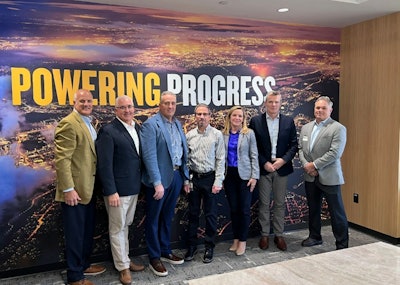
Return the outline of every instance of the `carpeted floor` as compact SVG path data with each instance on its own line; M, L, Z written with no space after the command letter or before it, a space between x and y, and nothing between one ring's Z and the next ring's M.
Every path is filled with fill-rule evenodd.
M242 256L236 256L234 253L227 251L230 246L230 241L222 242L218 243L215 249L214 259L213 263L205 264L202 261L202 256L204 251L200 248L199 252L193 261L185 263L181 265L172 265L166 264L169 275L165 277L158 277L153 274L147 266L148 260L146 255L134 257L133 261L147 265L145 271L137 273L132 273L133 284L196 284L188 281L211 275L216 275L290 260L297 259L328 252L335 252L335 255L341 255L341 251L336 251L334 239L330 226L324 226L322 232L324 244L308 248L301 247L301 241L308 236L308 230L305 229L287 232L284 236L288 246L288 250L284 252L279 251L272 242L269 249L264 251L258 248L258 243L259 237L249 239L247 243L246 253ZM22 284L31 285L61 285L65 284L66 278L65 274L60 271L49 271L35 274L4 279L0 279L0 285ZM116 285L121 284L118 279L118 273L114 268L111 262L105 262L104 264L107 268L106 272L100 275L88 278L97 285ZM375 243L381 240L350 227L350 249L356 247ZM174 250L175 254L183 256L185 253L185 249L179 250ZM397 257L397 274L399 274L399 266L400 262L399 257ZM322 281L319 283L296 283L299 284L329 284ZM238 284L244 285L244 282L229 282L230 285ZM218 278L208 284L216 284ZM386 260L383 254L381 261ZM336 283L346 285L348 284L341 282ZM284 284L282 283L270 283L273 284ZM254 285L260 283L251 283ZM400 248L397 244L396 248ZM220 285L229 283L221 283Z

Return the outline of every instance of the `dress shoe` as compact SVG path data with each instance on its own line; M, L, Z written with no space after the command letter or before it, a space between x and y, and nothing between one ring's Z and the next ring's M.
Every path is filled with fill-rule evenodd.
M304 247L309 247L317 245L320 245L324 242L321 240L319 240L308 237L308 238L302 241L301 245Z
M172 253L169 254L165 255L162 255L160 259L163 261L167 262L171 264L176 265L183 264L185 260L177 256Z
M132 282L131 274L129 269L125 269L119 272L119 278L120 282L124 285L130 285Z
M213 261L213 248L206 248L205 251L203 258L203 263L209 263Z
M154 259L150 261L149 267L154 274L158 276L163 277L168 275L168 271L167 270L164 266L160 259Z
M259 248L263 250L264 250L268 249L269 245L269 237L267 236L262 236L260 239L259 244Z
M336 250L344 249L349 247L348 244L348 240L344 242L338 243L337 241L336 244Z
M129 270L135 272L139 272L144 270L145 268L145 266L138 264L136 264L131 261L130 263Z
M106 271L106 268L104 266L100 265L91 265L84 271L84 275L87 276L94 276L102 273Z
M275 236L274 238L274 242L279 250L284 251L288 250L287 249L287 245L283 237L281 236Z
M94 285L94 283L86 279L83 279L78 281L67 283L70 285Z
M197 247L193 246L190 246L187 251L185 255L185 256L184 260L186 261L190 261L194 259L194 257L197 253L198 252Z

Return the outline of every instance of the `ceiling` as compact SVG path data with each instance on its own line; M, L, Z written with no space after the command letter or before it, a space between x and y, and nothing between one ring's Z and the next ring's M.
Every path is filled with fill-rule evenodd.
M176 11L229 17L300 24L327 27L340 28L385 15L400 11L400 0L112 0L83 0L81 1L117 5L151 8ZM288 8L291 10L286 13L277 13L278 8ZM355 2L363 2L359 4L345 3L350 1Z

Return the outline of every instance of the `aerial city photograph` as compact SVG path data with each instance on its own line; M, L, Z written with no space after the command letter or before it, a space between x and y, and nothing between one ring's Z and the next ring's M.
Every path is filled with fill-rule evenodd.
M313 107L315 99L322 95L329 96L338 106L339 80L340 32L336 29L217 17L150 9L109 5L94 4L77 1L58 0L49 1L5 1L0 3L0 183L3 192L0 198L0 271L57 263L63 260L63 238L60 205L55 200L54 132L58 122L71 112L74 92L79 88L89 89L95 97L93 114L99 127L115 118L114 108L116 96L125 95L132 96L136 111L135 118L139 124L158 112L159 95L166 89L177 93L176 116L182 124L185 133L195 127L194 107L200 103L207 103L212 111L211 125L222 131L227 111L234 105L245 106L248 121L254 116L262 113L264 96L268 91L275 90L282 94L281 113L293 117L299 134L303 125L313 120ZM287 230L305 226L308 213L303 183L302 168L296 155L294 161L295 171L290 176L287 190L285 224ZM99 191L97 205L99 221L96 227L94 255L105 255L109 247L105 207ZM188 222L188 202L183 193L177 203L172 242L184 241ZM144 195L140 195L134 221L136 253L145 253L144 226ZM231 231L228 203L223 191L218 196L218 235L221 239ZM252 203L251 233L256 236L260 231L257 219L258 198L255 190ZM323 218L329 219L325 205ZM334 109L333 118L338 115Z

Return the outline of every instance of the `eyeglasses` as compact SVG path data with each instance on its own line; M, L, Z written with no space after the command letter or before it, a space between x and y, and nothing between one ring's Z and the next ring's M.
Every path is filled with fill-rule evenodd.
M123 110L130 110L134 108L134 106L133 105L129 105L127 106L123 106L115 107L116 109Z
M209 116L211 114L207 113L195 113L196 116L203 116L201 115L205 116Z

